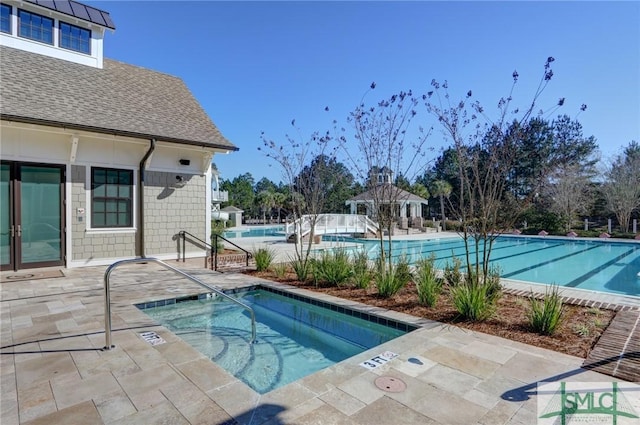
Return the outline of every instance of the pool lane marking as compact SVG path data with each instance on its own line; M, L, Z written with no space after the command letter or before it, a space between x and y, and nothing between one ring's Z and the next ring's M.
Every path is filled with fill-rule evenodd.
M534 249L530 249L522 252L516 253L510 255L506 255L496 258L492 257L490 261L495 261L519 256L526 255L536 252L554 248L564 245L563 243L556 243L554 244L549 244L549 245ZM466 254L462 251L460 255L453 254L441 257L437 257L438 260L443 260L450 259L454 257L461 258ZM515 246L520 246L520 244L511 244L506 246L496 247L494 246L491 251L492 253L503 249L511 248ZM428 251L421 251L419 254L423 256L427 253L434 253L445 250L450 251L450 248L444 248L436 250ZM461 245L458 248L464 249L464 245ZM403 255L401 254L393 257L400 257Z
M503 275L501 277L505 278L509 278L521 273L528 271L550 264L578 255L580 255L586 252L600 247L597 244L582 250L573 252L569 254L535 264ZM561 286L566 286L565 284Z
M583 275L577 278L563 286L568 287L577 287L586 280L592 277L603 270L613 265L620 260L635 252L635 248L630 248L630 249L598 267Z

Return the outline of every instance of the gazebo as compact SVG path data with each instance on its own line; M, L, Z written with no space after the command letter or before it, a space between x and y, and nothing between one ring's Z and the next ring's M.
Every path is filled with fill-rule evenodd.
M393 216L397 218L400 228L408 228L410 223L412 227L422 227L422 205L428 205L428 200L413 194L387 182L378 184L373 188L358 195L346 201L346 205L350 207L350 214L365 214L373 219L376 218L375 204L377 203L385 208L393 209Z

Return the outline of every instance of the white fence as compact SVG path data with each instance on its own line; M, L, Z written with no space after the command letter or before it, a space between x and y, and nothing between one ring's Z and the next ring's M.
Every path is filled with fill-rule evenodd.
M375 233L379 230L377 224L365 215L347 214L321 214L317 216L313 235L344 233ZM293 222L286 223L285 228L285 232L287 239L292 235L297 234L301 237L311 234L311 225L313 216L306 215Z

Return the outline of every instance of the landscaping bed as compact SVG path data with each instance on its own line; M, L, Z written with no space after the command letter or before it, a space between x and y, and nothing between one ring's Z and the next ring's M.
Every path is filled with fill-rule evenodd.
M530 329L527 318L530 303L529 298L506 293L500 298L495 314L489 319L481 322L461 320L448 295L446 286L435 307L427 307L419 304L415 285L411 282L391 298L383 298L377 294L375 286L371 286L367 289L361 289L348 285L328 287L315 285L311 282L300 282L292 271L279 276L272 271L246 271L247 274L326 294L441 322L545 348L575 356L585 358L615 315L615 311L570 305L565 305L561 324L556 332L550 336L537 334Z

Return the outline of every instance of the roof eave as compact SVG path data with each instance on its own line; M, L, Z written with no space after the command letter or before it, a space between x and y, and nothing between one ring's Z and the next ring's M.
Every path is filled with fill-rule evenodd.
M160 135L132 132L120 130L97 127L47 120L3 114L0 114L0 119L9 121L55 127L69 129L94 132L104 134L145 139L155 139L158 141L162 141L179 144L224 150L227 151L239 151L238 147L231 145L222 145L197 141L173 138Z

